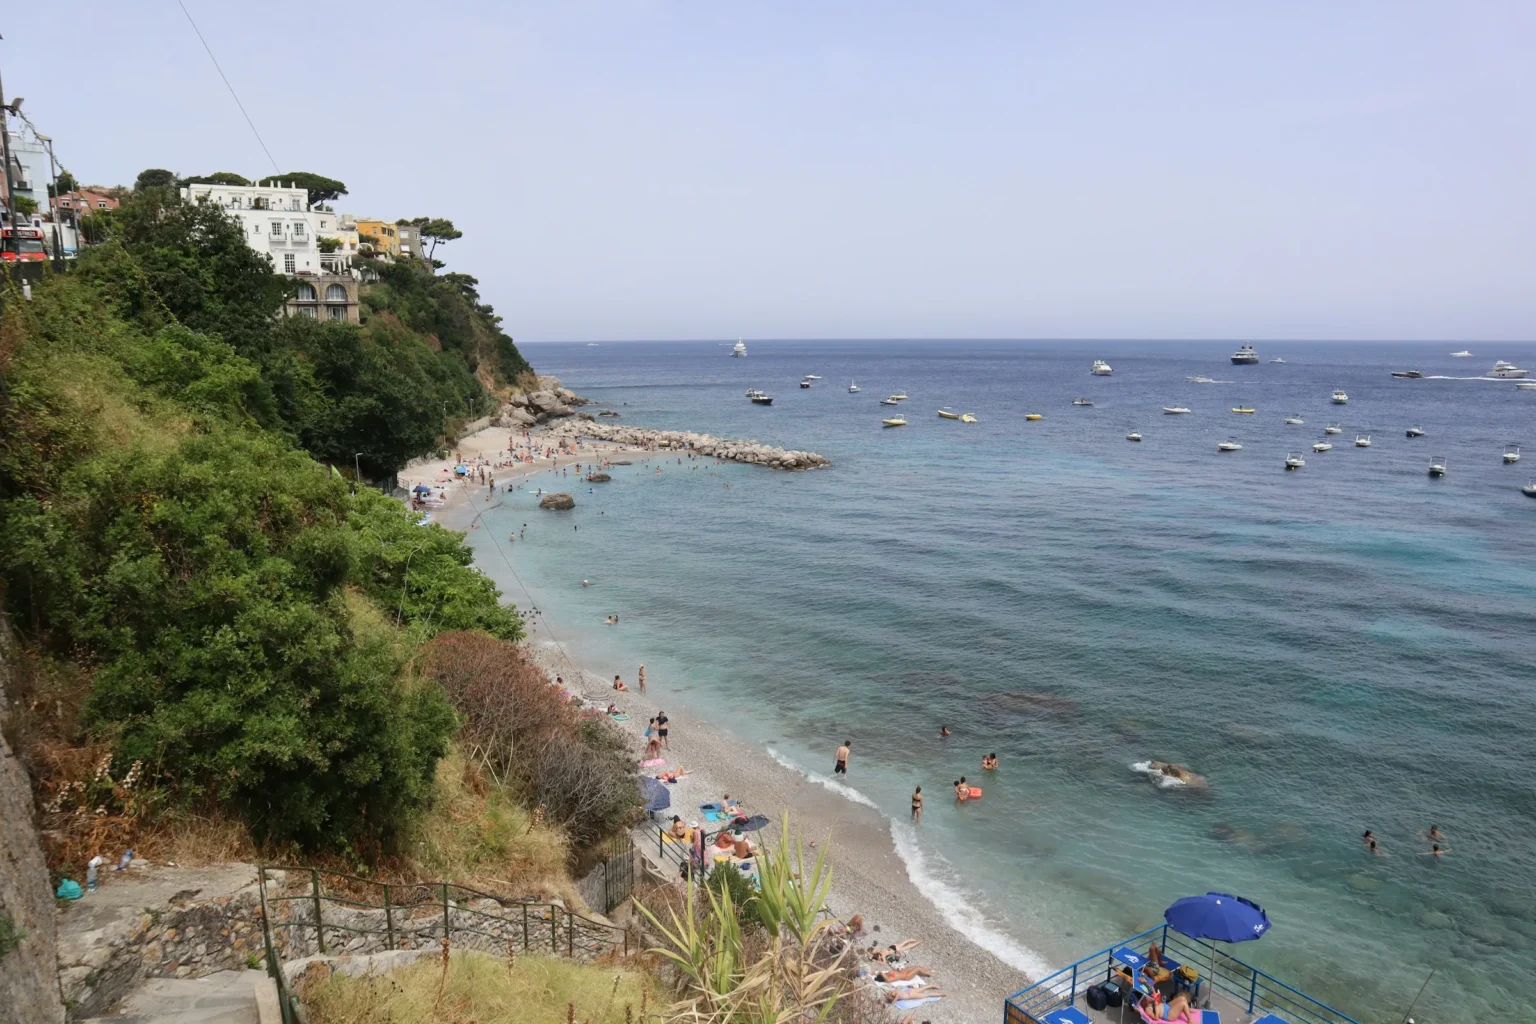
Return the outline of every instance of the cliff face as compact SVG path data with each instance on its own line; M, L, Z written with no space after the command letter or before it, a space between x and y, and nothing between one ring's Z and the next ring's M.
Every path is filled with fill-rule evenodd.
M33 803L29 780L0 733L0 859L0 1022L56 1024L65 1020L65 1010L59 994L55 906L49 883L50 879L33 824ZM8 624L0 611L0 720L5 716L5 690L8 677Z

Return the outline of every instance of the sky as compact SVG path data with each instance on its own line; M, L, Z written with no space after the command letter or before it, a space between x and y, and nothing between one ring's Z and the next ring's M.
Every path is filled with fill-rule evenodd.
M75 0L65 18L46 3L10 4L0 18L0 76L81 181L125 184L152 165L186 173L312 170L347 182L338 210L379 217L446 216L465 234L438 252L451 269L473 274L517 340L954 337L1532 340L1536 331L1536 5L1527 0L1264 2L839 2L705 3L686 0L446 0L357 4L184 0L276 161L268 162L176 0Z

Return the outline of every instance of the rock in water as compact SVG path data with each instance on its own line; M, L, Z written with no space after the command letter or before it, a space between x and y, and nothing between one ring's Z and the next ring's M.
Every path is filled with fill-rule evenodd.
M561 492L545 495L541 500L538 506L544 509L563 510L574 508L575 502L572 494Z
M586 481L594 483L601 482L607 482L612 479L609 474L602 472L597 472L585 476Z

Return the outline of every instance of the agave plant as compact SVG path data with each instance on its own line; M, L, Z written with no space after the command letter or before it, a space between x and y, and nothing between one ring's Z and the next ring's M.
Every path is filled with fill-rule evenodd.
M760 890L756 907L768 940L762 954L748 963L744 954L742 926L728 888L703 888L710 905L701 913L695 911L696 887L690 887L683 914L671 911L666 924L642 904L640 909L666 943L652 950L677 968L686 984L684 998L666 1009L662 1018L669 1024L782 1024L827 1020L842 992L842 952L818 963L817 954L823 932L832 923L822 913L832 877L824 848L807 870L802 843L792 838L787 815L777 844L759 853Z

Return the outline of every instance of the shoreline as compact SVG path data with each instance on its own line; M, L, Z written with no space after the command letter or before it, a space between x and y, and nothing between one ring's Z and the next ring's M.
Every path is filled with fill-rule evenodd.
M767 814L778 826L786 814L810 855L825 849L834 872L828 906L843 920L859 912L867 924L863 945L921 939L908 962L929 968L948 998L921 1006L916 1012L921 1020L966 1022L996 1015L1004 998L1029 984L1024 963L1035 967L1033 954L993 928L943 882L926 876L922 854L907 823L889 820L857 788L796 766L773 751L737 737L728 726L700 715L688 700L668 693L666 680L651 677L645 695L635 690L637 661L606 666L555 639L553 627L568 635L570 623L544 623L542 612L525 618L528 651L550 675L563 677L566 688L592 701L617 703L630 717L619 724L640 745L646 722L663 707L671 720L671 748L663 753L668 769L687 768L690 774L669 787L675 812L686 821L699 818L698 806L729 793L752 813ZM574 454L538 459L534 464L494 468L495 479L523 487L532 476L598 456L646 459L666 452L601 444L582 437ZM479 515L490 506L486 484L457 482L446 487L446 501L433 518L449 529L477 530ZM523 431L489 427L460 441L459 452L469 459L506 452L508 437ZM456 463L432 459L401 472L402 487L424 479L440 483ZM541 429L532 433L534 444L558 442L560 436ZM610 687L613 674L620 674L632 689L618 694ZM944 799L936 792L929 803Z

